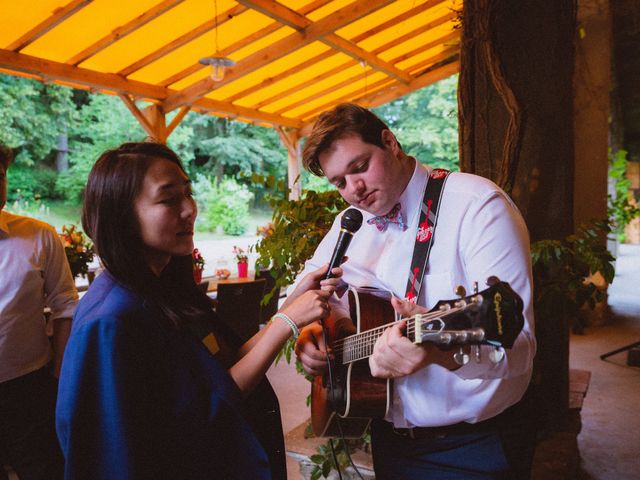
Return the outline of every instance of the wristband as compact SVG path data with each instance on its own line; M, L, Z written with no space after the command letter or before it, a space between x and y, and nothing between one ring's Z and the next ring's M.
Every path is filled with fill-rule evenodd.
M294 322L290 317L283 313L276 313L272 318L272 320L277 318L281 319L291 328L294 340L297 340L300 334L300 330Z

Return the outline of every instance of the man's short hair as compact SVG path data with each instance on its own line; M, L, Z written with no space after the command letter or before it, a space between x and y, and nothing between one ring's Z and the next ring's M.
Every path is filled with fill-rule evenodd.
M389 128L385 123L368 109L351 103L343 103L333 109L322 114L315 123L303 149L303 164L306 169L318 176L325 176L319 163L319 156L330 148L335 140L357 135L365 142L383 148L382 131Z
M5 171L7 170L13 159L12 151L8 148L1 145L0 146L0 165L2 165L3 166Z

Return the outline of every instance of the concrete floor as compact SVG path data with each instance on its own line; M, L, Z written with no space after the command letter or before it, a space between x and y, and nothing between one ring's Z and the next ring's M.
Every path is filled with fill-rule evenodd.
M572 335L570 349L570 368L592 371L591 380L582 411L582 429L578 437L581 460L580 472L577 480L628 480L640 478L640 411L640 368L626 366L626 352L615 355L604 361L598 357L602 354L640 340L640 246L624 245L619 248L616 269L616 277L609 290L609 302L611 313L600 326L589 326L583 335ZM268 375L279 397L283 417L284 431L288 432L307 420L309 415L305 400L310 390L310 385L303 377L295 372L294 366L282 362L269 370ZM298 465L293 459L287 458L288 480L297 480L301 478Z

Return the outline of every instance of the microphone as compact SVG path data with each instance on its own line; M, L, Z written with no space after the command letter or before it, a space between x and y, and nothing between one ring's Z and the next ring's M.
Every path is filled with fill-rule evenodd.
M362 213L358 210L354 208L349 208L343 215L341 219L341 226L340 233L329 264L329 268L327 274L325 275L325 279L333 278L334 276L331 272L332 269L340 265L355 232L357 232L361 226L363 220Z

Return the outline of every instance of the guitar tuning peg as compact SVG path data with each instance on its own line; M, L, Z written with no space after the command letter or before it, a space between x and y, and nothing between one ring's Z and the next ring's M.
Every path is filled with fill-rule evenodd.
M456 363L461 366L465 365L470 362L469 361L469 355L465 353L463 348L461 346L459 350L459 351L454 354L453 358Z
M497 347L490 351L489 355L489 359L490 359L492 363L497 364L501 362L504 358L505 354L504 350L500 347Z
M474 356L475 362L477 363L481 363L481 350L480 345L473 345L472 348Z
M479 290L478 283L476 280L474 283L473 281L473 288L474 294L478 294Z
M466 295L466 290L463 285L458 285L455 290L455 294L461 298L465 297Z
M495 285L499 283L500 281L500 279L496 276L489 276L486 281L486 285L490 287Z

